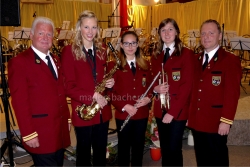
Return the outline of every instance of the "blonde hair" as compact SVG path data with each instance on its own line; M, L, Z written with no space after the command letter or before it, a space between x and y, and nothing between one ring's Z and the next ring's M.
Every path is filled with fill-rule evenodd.
M73 40L72 49L72 51L75 55L76 60L78 60L83 59L85 62L86 60L86 56L83 50L84 45L81 33L81 25L84 19L89 18L94 18L98 24L98 20L94 12L87 10L85 10L80 14L76 24L75 32L76 30L75 36ZM97 27L97 33L93 40L93 45L95 46L96 52L96 53L100 52L105 48L102 48L102 41L100 37L100 29L98 25Z

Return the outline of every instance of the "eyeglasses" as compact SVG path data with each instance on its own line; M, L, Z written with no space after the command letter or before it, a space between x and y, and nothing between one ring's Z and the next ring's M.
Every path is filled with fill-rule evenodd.
M123 42L123 46L125 47L129 47L131 45L133 47L137 47L138 46L138 42L130 42L132 43L127 42Z

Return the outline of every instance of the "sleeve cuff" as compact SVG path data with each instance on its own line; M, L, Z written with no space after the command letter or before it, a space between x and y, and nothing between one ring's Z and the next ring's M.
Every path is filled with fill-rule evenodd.
M223 117L222 118L221 116L220 121L231 125L233 124L233 120L230 120Z
M22 138L24 142L28 141L38 136L37 132L35 132L31 134L23 137Z

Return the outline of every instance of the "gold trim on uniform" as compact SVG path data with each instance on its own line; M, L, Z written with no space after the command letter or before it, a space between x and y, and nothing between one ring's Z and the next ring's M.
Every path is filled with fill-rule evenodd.
M24 142L25 142L34 138L38 136L37 132L35 132L31 134L26 136L22 137Z
M231 125L233 124L233 121L225 118L223 117L221 117L220 121Z
M175 71L177 72L172 72L172 77L174 81L179 81L181 77L180 75L180 71Z
M71 119L68 119L68 123L71 123L72 122Z
M221 76L212 76L212 83L215 87L216 86L220 85L221 81Z

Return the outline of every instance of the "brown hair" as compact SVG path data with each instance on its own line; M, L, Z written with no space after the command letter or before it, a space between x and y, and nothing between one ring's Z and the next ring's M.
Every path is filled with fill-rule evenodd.
M148 66L146 61L143 57L143 54L139 46L138 46L136 51L135 54L136 62L140 68L142 68L144 70L148 70ZM126 60L126 56L124 51L123 48L120 48L120 52L119 57L121 61L121 64L119 68L122 70L123 70L127 62ZM132 35L136 38L136 42L139 42L139 39L137 34L133 31L126 31L126 32L122 34L121 39L121 43L123 43L124 37L128 35Z
M174 19L170 18L165 18L167 19L162 20L160 24L159 25L158 30L158 34L159 36L156 48L153 53L153 54L155 57L161 53L163 48L164 43L162 39L161 38L160 33L162 28L169 23L171 23L174 27L177 33L176 37L175 38L175 55L178 56L182 53L181 52L183 45L182 41L181 41L179 36L180 34L180 30L177 23Z

